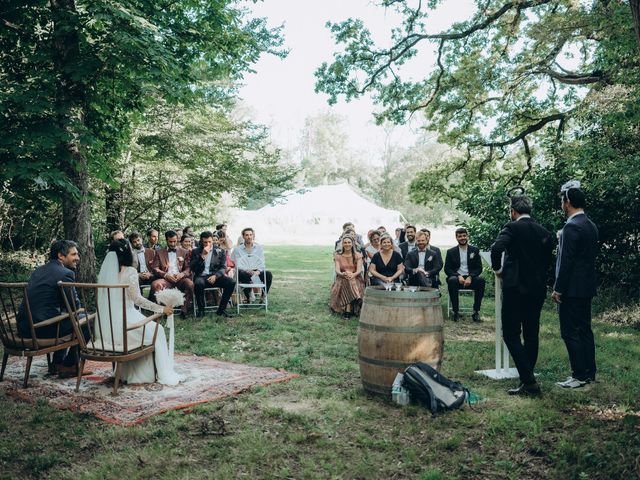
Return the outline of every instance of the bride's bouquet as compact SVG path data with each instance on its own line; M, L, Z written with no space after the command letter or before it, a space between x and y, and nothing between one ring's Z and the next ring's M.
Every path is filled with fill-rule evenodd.
M164 305L168 305L174 308L183 305L185 301L185 297L183 292L176 288L169 289L165 289L161 290L156 293L156 299L159 303Z

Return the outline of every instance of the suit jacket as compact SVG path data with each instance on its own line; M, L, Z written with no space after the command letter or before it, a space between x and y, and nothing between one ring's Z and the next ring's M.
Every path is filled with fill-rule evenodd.
M468 244L467 247L467 263L469 271L469 275L472 277L478 277L482 272L482 263L479 248ZM459 246L455 246L447 250L445 264L444 268L447 278L453 276L459 276L458 271L460 267L460 259Z
M27 295L34 325L35 324L66 312L65 304L58 283L59 281L68 282L75 282L75 275L74 271L63 266L61 262L57 260L51 260L46 264L39 267L34 271L29 280L27 287ZM18 327L20 334L26 337L31 337L31 333L28 328L28 321L26 309L24 303L19 306L17 318ZM75 296L76 305L79 306L79 300L76 293Z
M408 242L404 241L405 242L400 243L398 247L399 247L401 255L402 255L403 259L406 259L409 250L409 246ZM417 246L416 244L416 248L417 250Z
M592 298L596 293L596 282L595 261L598 249L598 230L595 224L584 214L578 214L567 221L561 232L556 265L556 278L554 290L563 295L570 297Z
M169 267L168 249L166 247L156 251L152 272L159 278L164 278L168 271ZM184 273L186 277L190 277L191 273L189 263L191 252L181 247L176 247L178 273Z
M149 248L144 248L144 254L146 266L147 270L151 273L153 273L154 262L156 254L156 250ZM140 266L138 261L136 268L139 274L140 272ZM135 256L137 257L137 253L138 251L134 249L133 251Z
M223 277L226 271L227 259L226 253L222 248L212 248L212 254L209 266L209 275L214 275L217 277ZM199 276L203 274L206 266L206 258L201 257L202 248L197 248L191 251L192 254L190 264L190 268L194 276Z
M502 276L503 288L516 288L523 294L545 295L547 274L551 261L555 242L551 233L532 219L526 217L516 221L512 221L504 226L491 248L491 262L493 270L498 271L502 267ZM501 263L503 251L505 254L504 264Z
M428 274L429 278L431 278L433 282L437 282L437 278L440 271L443 267L441 255L439 251L435 251L430 245L426 250L425 264L424 267ZM410 275L414 274L413 270L419 267L419 251L417 249L408 253L404 263L405 269Z

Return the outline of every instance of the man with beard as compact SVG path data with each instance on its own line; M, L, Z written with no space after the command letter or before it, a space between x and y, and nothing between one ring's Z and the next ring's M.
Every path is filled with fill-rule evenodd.
M504 226L491 248L491 261L493 270L502 278L502 316L503 338L519 372L520 386L507 391L511 395L536 395L540 393L540 388L534 376L534 368L538 358L540 315L546 294L546 281L554 244L552 234L531 218L532 203L529 197L522 195L511 196L510 217L512 221ZM502 264L502 253L506 253Z
M153 248L144 248L141 235L134 231L129 237L129 241L131 244L134 257L137 261L137 268L140 287L152 284L154 277L152 270L156 252Z
M408 253L417 248L415 240L416 240L416 227L412 225L407 225L405 228L405 236L406 240L399 245L400 252L404 260L407 258Z
M457 228L455 233L458 244L447 251L444 270L447 278L448 290L453 311L453 321L459 321L459 298L458 293L460 289L470 289L474 290L474 299L472 319L475 323L481 321L479 313L485 288L485 280L479 276L482 272L482 266L479 248L468 244L468 231L464 228Z
M161 248L158 242L159 233L156 229L150 228L147 231L148 242L144 247L152 249L157 252Z
M421 231L416 234L416 240L417 248L408 253L404 263L405 271L408 275L409 279L408 281L409 285L424 287L433 287L437 288L438 284L437 277L439 272L442 268L442 261L440 256L434 251L429 248L428 243L429 238L426 232Z

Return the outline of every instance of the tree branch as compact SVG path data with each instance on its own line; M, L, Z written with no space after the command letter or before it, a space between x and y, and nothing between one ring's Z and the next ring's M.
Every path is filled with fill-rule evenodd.
M472 142L471 146L490 147L504 147L522 141L528 135L542 129L546 125L552 122L564 120L566 116L570 114L573 110L570 111L549 115L530 125L515 136L506 140L493 142Z
M583 85L601 82L605 77L604 72L600 71L600 70L589 73L581 74L570 72L564 74L545 67L544 69L533 70L531 74L544 74L564 84L573 85Z

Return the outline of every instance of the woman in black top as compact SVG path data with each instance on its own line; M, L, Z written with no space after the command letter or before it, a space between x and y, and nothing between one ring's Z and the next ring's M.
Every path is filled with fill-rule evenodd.
M373 255L369 269L372 276L370 280L371 285L383 285L386 283L391 283L399 280L404 270L403 260L401 255L397 252L393 250L393 242L391 236L385 232L380 239L380 251Z

